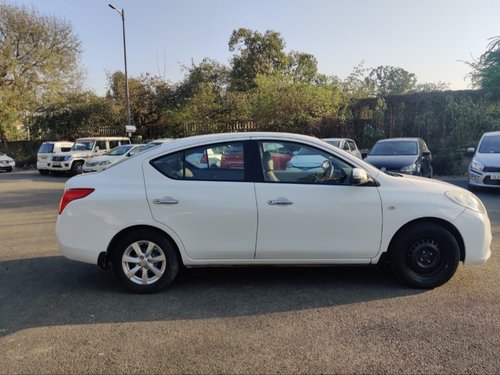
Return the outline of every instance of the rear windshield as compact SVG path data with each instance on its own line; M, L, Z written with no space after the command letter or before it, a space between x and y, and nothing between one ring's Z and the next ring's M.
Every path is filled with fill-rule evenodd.
M38 151L38 153L52 153L54 146L54 144L50 143L43 143L40 147Z

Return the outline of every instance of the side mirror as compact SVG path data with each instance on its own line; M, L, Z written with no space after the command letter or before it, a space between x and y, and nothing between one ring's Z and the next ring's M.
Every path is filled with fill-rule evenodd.
M431 154L431 152L429 151L423 151L422 155L425 157L429 157Z
M371 180L370 179L367 173L364 169L358 168L354 168L352 171L352 184L355 185L362 185L367 183Z
M473 155L475 152L475 148L473 147L469 147L471 148L467 148L466 153L469 155Z

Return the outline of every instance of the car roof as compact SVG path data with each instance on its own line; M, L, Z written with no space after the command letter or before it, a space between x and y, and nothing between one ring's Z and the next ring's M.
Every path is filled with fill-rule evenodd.
M422 138L414 137L401 137L397 138L390 138L382 139L376 142L384 142L401 141L418 141Z
M184 148L193 145L199 145L230 141L241 141L253 139L259 139L264 140L267 138L275 140L304 141L314 142L316 144L321 141L315 137L300 134L275 132L235 132L231 133L223 133L199 135L175 139L169 142L167 142L159 146L159 148L163 148L167 147L170 149Z
M487 132L483 134L484 137L491 136L500 136L500 131L494 131L492 132Z
M323 141L340 141L344 140L349 141L354 141L350 138L322 138Z
M77 141L84 141L89 140L87 141L96 140L131 140L127 137L84 137L80 138L77 138L76 142Z

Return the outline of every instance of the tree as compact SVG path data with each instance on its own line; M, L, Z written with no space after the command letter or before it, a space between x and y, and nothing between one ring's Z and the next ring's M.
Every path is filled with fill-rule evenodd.
M12 121L21 122L25 116L30 114L55 99L63 93L73 90L81 83L81 73L79 69L80 43L70 24L53 17L42 16L36 10L0 2L0 101L7 105L13 112L8 117ZM0 113L0 118L6 118L5 113ZM7 128L4 123L1 128Z
M488 88L496 88L500 87L500 36L497 36L489 39L492 41L488 44L486 52L481 55L479 59L466 63L474 69L470 74L472 83L475 87Z
M139 133L148 138L152 137L151 129L160 123L163 111L173 100L174 92L171 86L161 78L147 74L143 74L137 78L129 78L129 97L130 103L132 124L136 126ZM111 100L117 109L117 112L121 114L120 119L121 124L124 125L126 121L125 112L125 75L120 70L108 76L108 83L107 98Z
M66 95L56 102L45 106L32 116L29 122L30 129L33 134L42 139L65 140L71 140L79 136L95 135L105 125L119 127L120 125L119 119L120 117L112 101L107 98L97 96L91 92L83 92L81 93L71 93Z
M410 92L415 89L417 80L415 74L398 67L388 66L380 66L372 70L365 79L365 82L373 94L377 96L396 95Z
M288 57L284 51L285 43L279 32L269 30L264 34L244 28L237 29L239 30L234 30L229 40L229 49L231 52L236 51L231 61L232 66L231 75L231 89L238 91L248 91L256 86L255 81L257 75L268 75L274 73L280 73L284 71L288 64Z
M273 75L258 75L256 81L257 86L254 92L254 100L252 108L252 117L260 127L276 131L288 131L306 133L311 133L320 126L323 121L338 118L341 101L341 96L339 92L329 87L319 87L310 83L294 82L287 76L277 74Z

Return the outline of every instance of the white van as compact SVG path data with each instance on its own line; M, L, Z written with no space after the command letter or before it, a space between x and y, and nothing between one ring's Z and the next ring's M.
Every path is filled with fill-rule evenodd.
M45 175L49 173L48 164L49 157L53 154L70 151L72 146L73 146L73 142L67 141L50 141L46 142L43 142L39 148L37 154L37 169L41 175Z
M70 172L73 174L81 174L83 171L83 166L86 160L92 156L101 155L110 150L118 146L131 143L129 138L125 137L87 137L78 139L77 138L70 151L53 154L49 159L48 164L49 171L56 172Z

